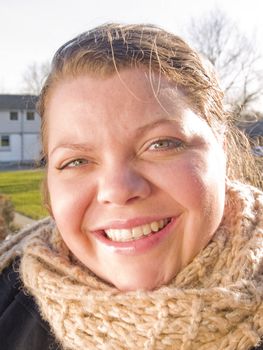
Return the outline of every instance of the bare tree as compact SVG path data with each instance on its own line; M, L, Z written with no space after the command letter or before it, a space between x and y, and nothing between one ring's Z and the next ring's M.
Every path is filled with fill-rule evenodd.
M262 69L259 68L262 58L256 49L256 43L251 40L240 31L233 21L228 18L225 13L218 9L215 9L200 18L193 19L187 31L189 38L196 50L208 58L218 72L221 85L225 92L226 96L226 102L232 105L236 113L239 114L243 111L250 109L252 104L256 102L259 98L263 96L263 79Z
M25 71L23 75L23 85L22 92L30 94L37 95L39 94L44 80L48 74L50 68L50 64L48 62L45 62L41 63L33 63L29 65L28 66Z

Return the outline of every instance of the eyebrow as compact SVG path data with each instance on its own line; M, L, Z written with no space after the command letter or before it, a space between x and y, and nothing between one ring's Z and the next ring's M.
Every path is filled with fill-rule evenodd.
M182 130L182 127L179 127L179 125L178 120L177 120L173 118L169 119L160 119L154 122L151 122L143 126L138 128L136 131L136 135L140 135L147 132L147 131L160 126L167 124L171 125L172 124L177 124L178 129Z
M135 133L137 137L139 137L143 134L159 126L167 124L177 124L178 126L178 121L175 119L170 118L172 119L160 119L154 122L151 122L140 127L136 129ZM51 151L50 156L58 149L61 148L67 149L84 152L91 151L95 149L90 147L85 143L62 143L58 145ZM182 129L180 126L180 130Z
M63 143L58 145L51 151L50 156L57 150L57 149L62 148L68 149L75 150L83 152L91 151L92 149L92 148L87 146L87 144L83 143L76 143L78 144L72 143Z

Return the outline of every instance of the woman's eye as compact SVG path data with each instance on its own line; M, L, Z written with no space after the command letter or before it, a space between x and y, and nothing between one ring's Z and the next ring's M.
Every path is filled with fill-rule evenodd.
M60 169L61 170L66 168L70 168L79 167L88 163L88 160L84 159L76 159L74 160L73 160L61 166Z
M153 141L149 147L149 149L150 151L167 150L177 149L182 147L183 146L183 142L179 140L165 139L161 139L159 140Z

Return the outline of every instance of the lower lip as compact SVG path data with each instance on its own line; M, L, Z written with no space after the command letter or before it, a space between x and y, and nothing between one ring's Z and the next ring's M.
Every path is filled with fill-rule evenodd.
M109 249L116 253L124 255L133 255L142 254L155 247L165 240L173 231L178 219L179 218L172 218L170 223L165 226L164 228L157 232L136 240L124 242L119 242L113 241L105 237L104 231L97 231L93 233L98 240Z

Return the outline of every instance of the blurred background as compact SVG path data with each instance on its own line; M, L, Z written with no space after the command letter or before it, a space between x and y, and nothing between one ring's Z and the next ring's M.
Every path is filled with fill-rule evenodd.
M259 94L258 80L262 80L263 32L261 7L260 0L186 0L182 1L174 0L157 1L153 0L135 0L131 1L123 0L30 0L0 0L0 41L1 45L0 66L0 93L38 93L41 77L45 74L51 59L56 49L65 42L81 32L100 24L107 22L138 23L153 23L180 35L190 42L199 51L208 57L218 70L224 88L231 92L231 99L239 93L240 104L248 103L242 95L248 89L253 96L245 97L255 101Z
M0 218L4 203L7 194L16 212L35 219L45 216L47 212L41 207L39 185L44 175L40 169L31 169L41 156L41 148L39 134L40 121L35 109L35 103L43 81L48 71L52 57L58 47L68 40L82 32L106 22L137 23L150 23L155 24L184 38L216 67L221 85L225 92L225 101L227 108L232 111L236 125L248 135L251 145L251 150L262 171L263 152L263 34L261 0L186 0L182 1L174 0L135 0L129 1L121 0L0 0L0 194ZM32 208L26 208L28 202ZM36 206L31 205L35 200Z

